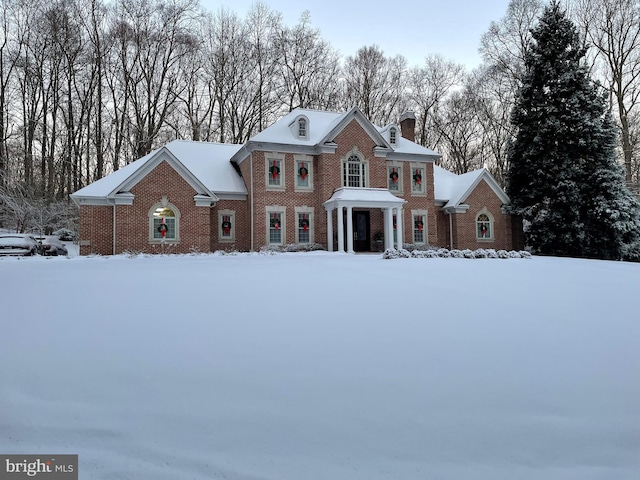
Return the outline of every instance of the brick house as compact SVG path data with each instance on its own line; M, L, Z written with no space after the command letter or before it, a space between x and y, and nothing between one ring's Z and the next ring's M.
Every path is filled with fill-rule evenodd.
M520 226L503 210L510 200L485 168L458 176L434 165L440 154L414 143L415 117L410 113L403 115L398 123L376 128L356 107L344 113L296 109L242 145L234 145L184 141L173 141L138 160L72 194L71 198L80 208L80 254L115 254L130 250L153 252L170 244L173 252L229 250L258 250L265 246L319 243L330 251L371 251L381 244L385 248L399 248L408 243L463 249L489 248L500 249L518 249Z

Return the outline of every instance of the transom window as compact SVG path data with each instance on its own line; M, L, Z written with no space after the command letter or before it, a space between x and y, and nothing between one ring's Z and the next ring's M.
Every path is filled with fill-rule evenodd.
M366 187L365 172L366 164L361 160L359 156L355 154L351 154L343 166L343 185L347 187L353 187L362 188Z
M476 217L477 230L476 234L478 239L492 239L492 222L489 216L485 213L481 213Z

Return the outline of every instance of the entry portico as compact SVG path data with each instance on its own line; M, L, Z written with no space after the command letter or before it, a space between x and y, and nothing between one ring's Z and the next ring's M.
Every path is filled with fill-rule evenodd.
M346 249L347 253L354 253L353 238L353 208L380 208L384 214L384 249L394 248L393 221L393 215L396 214L397 248L402 248L403 243L402 216L403 206L407 201L392 194L388 189L380 188L358 188L342 187L335 190L331 198L323 204L327 212L327 245L329 251L334 251L333 236L333 210L337 210L337 251L345 252L344 237L344 211L346 207L346 216L347 242Z

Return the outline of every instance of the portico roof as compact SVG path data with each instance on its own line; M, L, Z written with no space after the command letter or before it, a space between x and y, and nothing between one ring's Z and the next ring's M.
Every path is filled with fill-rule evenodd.
M326 210L332 210L336 208L348 206L366 208L396 208L401 207L407 201L392 194L388 189L382 188L358 188L342 187L335 190L331 198L323 203Z

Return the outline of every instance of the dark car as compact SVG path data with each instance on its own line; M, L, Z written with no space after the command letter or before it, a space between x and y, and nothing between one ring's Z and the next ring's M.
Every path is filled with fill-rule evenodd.
M25 234L0 234L0 255L22 255L24 256L35 255L39 253L41 246L35 239L33 236Z
M58 255L67 255L68 253L66 246L56 237L46 237L41 240L41 251L43 255L57 256Z
M53 235L57 236L60 240L65 241L75 241L76 239L76 234L71 230L64 228L54 231Z

